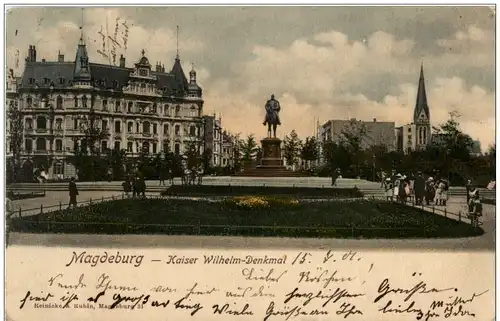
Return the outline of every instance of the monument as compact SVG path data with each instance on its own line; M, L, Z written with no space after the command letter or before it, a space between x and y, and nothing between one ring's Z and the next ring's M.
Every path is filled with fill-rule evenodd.
M261 140L262 150L262 155L259 155L260 161L256 168L248 169L236 175L238 176L271 177L289 177L304 176L304 173L290 171L286 169L283 163L281 152L281 139L276 137L276 132L277 128L281 123L279 115L281 108L279 101L275 99L274 95L271 95L271 98L265 103L265 117L263 125L268 127L267 137L266 137Z
M262 148L262 154L261 163L258 167L283 167L283 162L281 156L281 140L276 137L276 130L278 125L281 125L279 114L281 107L279 101L275 99L273 94L270 99L266 102L265 107L266 115L263 124L268 126L268 133L267 137L261 140Z

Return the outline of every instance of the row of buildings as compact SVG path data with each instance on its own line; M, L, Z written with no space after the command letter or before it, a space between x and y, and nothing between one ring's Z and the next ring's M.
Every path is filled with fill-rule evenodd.
M142 56L131 67L127 67L125 57L120 57L119 66L91 63L82 35L78 44L74 60L65 60L64 54L58 53L56 61L37 60L36 46L29 47L22 76L17 78L11 69L7 75L6 94L7 110L14 103L21 114L24 129L20 156L23 164L38 167L33 161L39 156L51 156L52 164L48 170L49 174L67 177L75 175L75 167L65 159L74 154L75 146L81 146L90 127L105 131L107 138L100 141L97 147L100 153L106 153L113 149L126 150L128 157L136 157L143 151L154 154L169 150L179 154L185 153L188 144L198 144L200 152L210 149L212 166L231 166L233 137L223 130L220 117L203 114L202 88L198 85L194 68L189 72L189 79L185 76L178 53L170 71L166 71L163 64L151 65L143 49ZM13 152L10 142L12 123L7 122L7 137L8 155Z
M412 123L397 127L395 122L379 121L374 118L373 121L365 121L353 119L347 120L330 120L318 128L317 135L317 140L322 141L331 140L339 142L344 138L346 132L362 136L361 148L366 149L372 146L385 146L388 151L397 151L406 152L425 149L433 140L439 139L439 137L431 133L430 110L427 99L423 66L422 64L420 72L417 95L413 114ZM481 152L479 141L475 141L475 145L472 152L476 154Z

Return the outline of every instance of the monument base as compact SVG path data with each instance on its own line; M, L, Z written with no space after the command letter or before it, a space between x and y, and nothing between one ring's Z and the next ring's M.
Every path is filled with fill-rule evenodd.
M236 176L259 177L299 177L306 176L306 174L289 170L283 165L283 161L281 157L281 139L272 137L268 137L261 140L262 148L262 156L259 164L256 168L246 169L242 172L236 174Z

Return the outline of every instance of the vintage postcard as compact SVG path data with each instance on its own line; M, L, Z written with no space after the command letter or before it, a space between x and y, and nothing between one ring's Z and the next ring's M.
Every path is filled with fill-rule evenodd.
M496 151L495 86L495 6L186 6L137 6L5 6L5 260L5 319L13 321L36 320L329 320L382 321L495 320Z

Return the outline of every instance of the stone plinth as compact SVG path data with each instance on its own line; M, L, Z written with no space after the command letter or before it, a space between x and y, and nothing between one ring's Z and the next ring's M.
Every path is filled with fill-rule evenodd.
M268 137L261 140L262 148L262 154L260 160L260 164L254 168L245 169L241 172L237 173L236 176L257 177L297 177L306 176L306 174L302 172L294 172L288 169L283 165L283 161L281 157L281 140L278 138L272 138Z
M281 140L278 138L268 138L261 139L262 149L262 156L260 165L257 167L270 167L283 168L283 161L281 157Z

